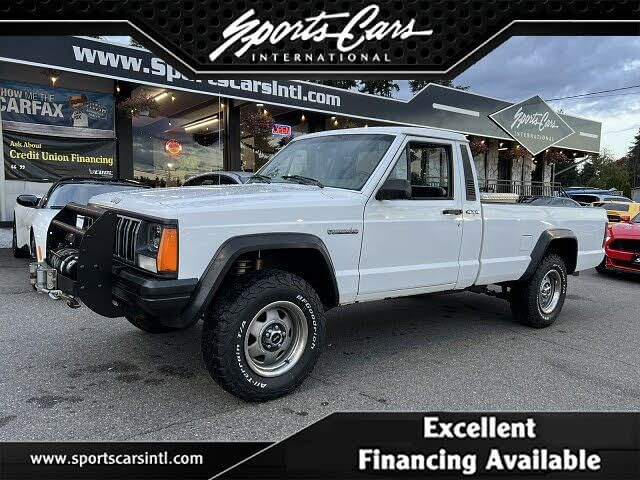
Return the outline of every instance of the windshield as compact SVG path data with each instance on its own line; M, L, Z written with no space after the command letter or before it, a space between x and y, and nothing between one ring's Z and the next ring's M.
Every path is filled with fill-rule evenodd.
M629 210L629 204L617 203L600 203L596 206L609 210L628 212Z
M87 204L91 197L104 193L114 192L128 190L139 189L140 187L136 186L112 184L103 184L79 183L77 184L64 184L54 190L47 200L45 206L48 208L61 208L71 202L83 204Z
M395 138L393 135L365 134L342 134L303 139L295 141L282 150L256 173L261 176L270 177L272 182L280 182L300 180L304 177L317 181L320 185L355 190L361 189L377 166ZM257 177L250 182L265 181Z

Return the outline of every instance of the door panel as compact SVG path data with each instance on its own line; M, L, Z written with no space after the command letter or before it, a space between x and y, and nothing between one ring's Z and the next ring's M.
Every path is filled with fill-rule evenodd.
M457 165L453 145L445 143L427 143L423 140L409 139L387 178L411 179L412 198L404 200L378 200L372 197L365 207L363 243L360 264L359 296L369 296L375 293L455 284L459 270L459 256L462 234L462 213L459 195L454 195L453 168Z

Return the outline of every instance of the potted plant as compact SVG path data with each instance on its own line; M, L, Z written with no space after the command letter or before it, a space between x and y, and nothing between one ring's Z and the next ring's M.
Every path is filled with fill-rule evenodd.
M489 148L487 143L485 139L482 139L477 137L473 137L470 141L470 146L471 152L474 157L481 154L487 153Z

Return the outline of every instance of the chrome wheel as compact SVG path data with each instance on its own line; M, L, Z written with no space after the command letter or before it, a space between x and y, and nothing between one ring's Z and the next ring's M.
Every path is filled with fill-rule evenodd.
M553 312L557 306L560 298L562 287L562 279L560 274L556 269L551 270L544 276L540 285L538 296L538 305L543 314L549 314Z
M261 309L250 322L244 335L244 352L247 363L254 372L265 377L275 377L281 375L291 369L297 362L304 352L308 336L308 330L306 318L300 307L290 301L278 301L270 304Z

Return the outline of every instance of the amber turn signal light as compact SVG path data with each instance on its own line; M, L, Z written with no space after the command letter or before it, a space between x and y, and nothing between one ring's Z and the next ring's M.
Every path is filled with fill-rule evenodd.
M172 226L163 226L157 257L157 271L167 273L176 273L178 269L178 235L177 228Z

